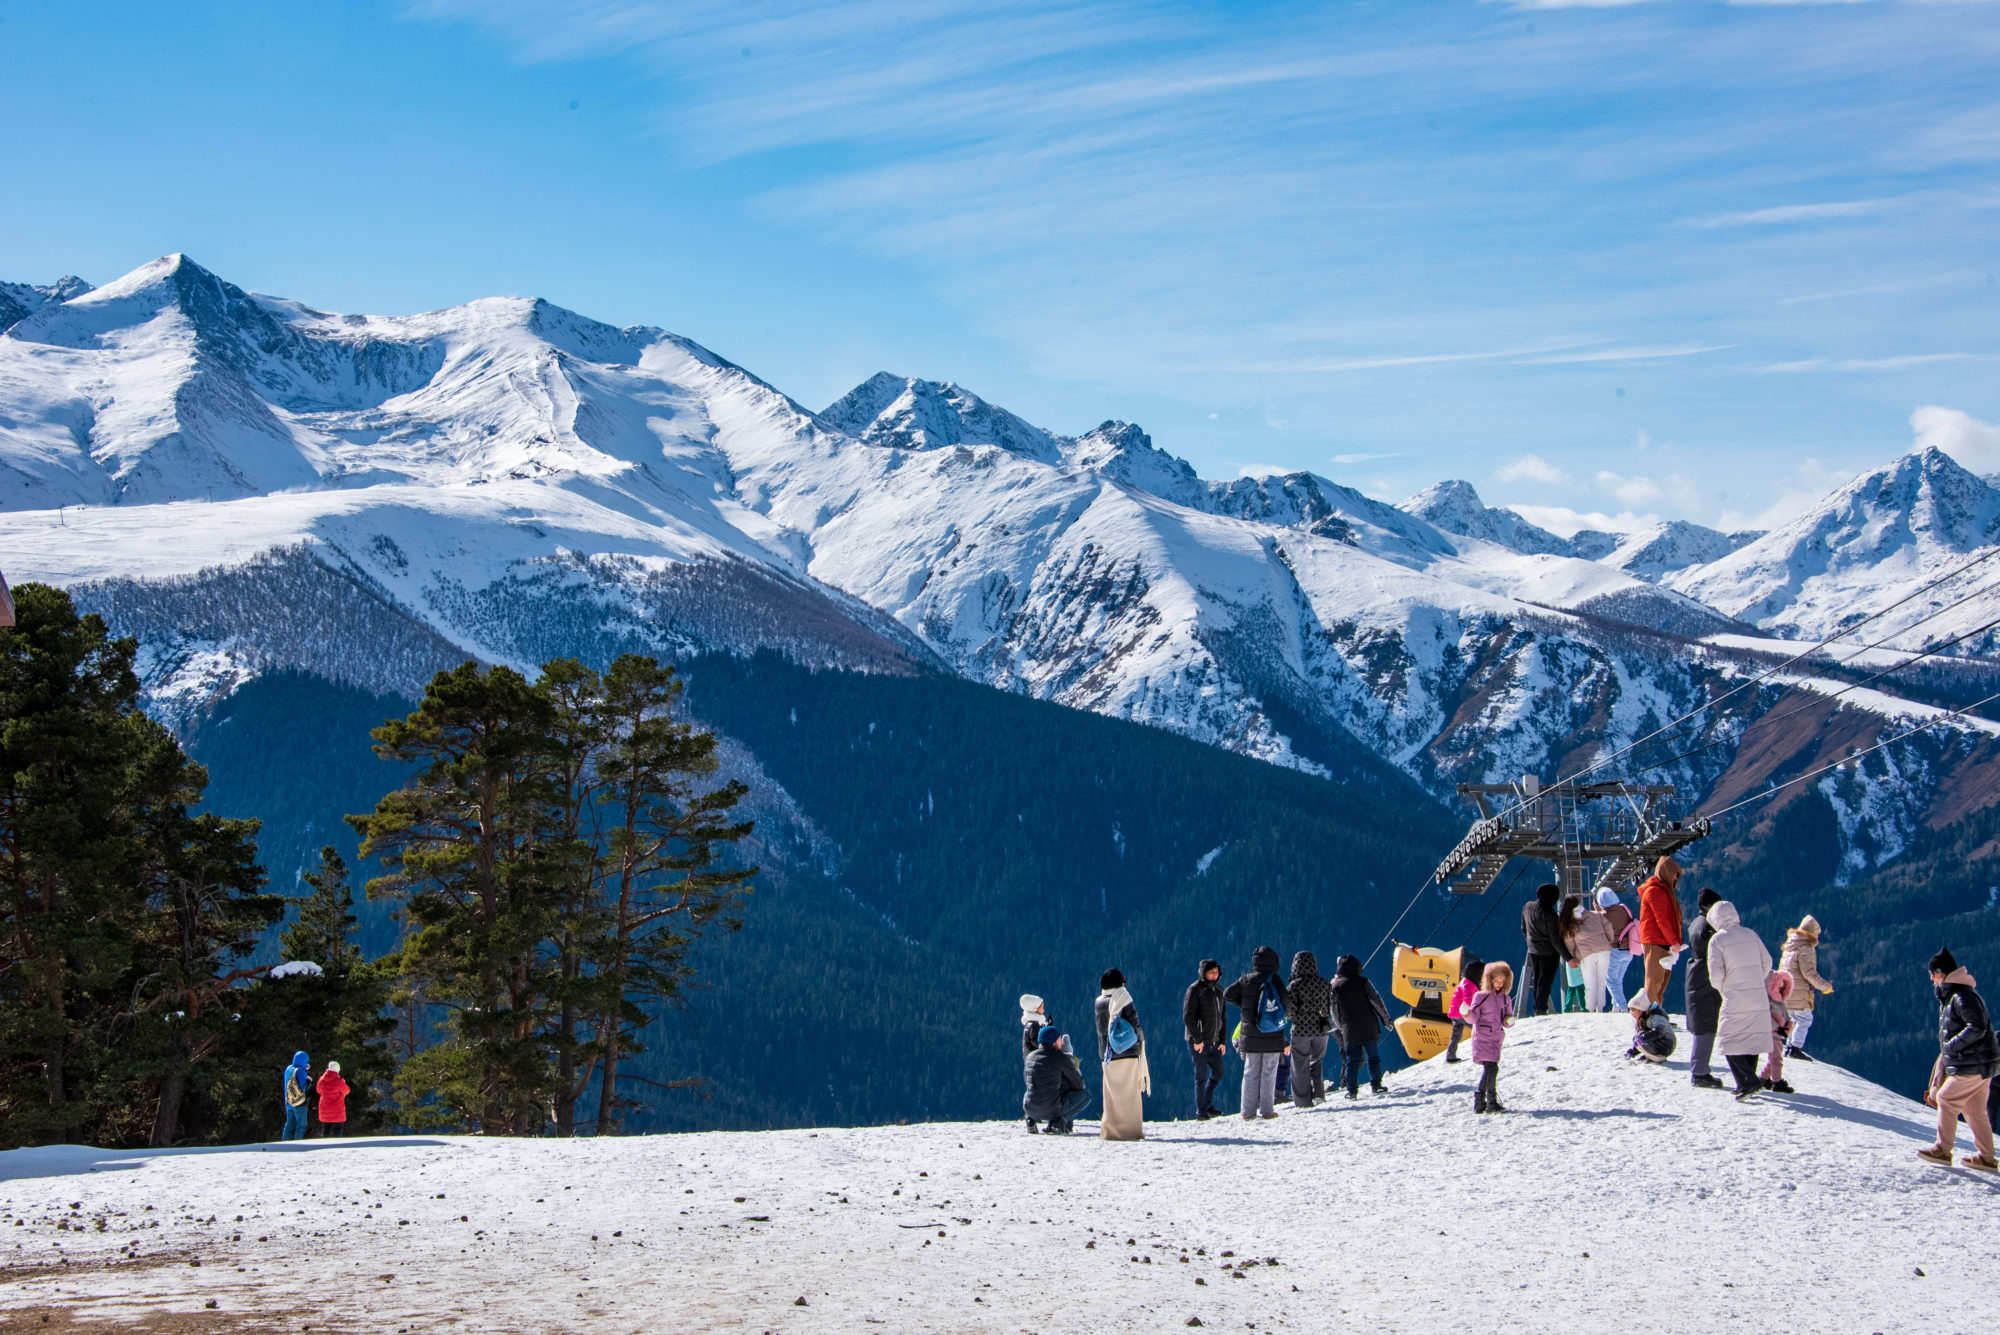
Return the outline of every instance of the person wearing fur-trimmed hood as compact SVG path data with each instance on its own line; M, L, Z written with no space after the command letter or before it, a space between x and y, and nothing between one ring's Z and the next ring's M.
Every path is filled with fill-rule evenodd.
M1150 1093L1150 1077L1144 1032L1121 970L1109 969L1100 977L1100 994L1094 1004L1103 1082L1103 1109L1100 1125L1101 1140L1135 1140L1143 1138L1143 1096Z
M1779 967L1793 976L1788 1005L1791 1029L1786 1055L1809 1062L1813 1060L1804 1051L1806 1038L1814 1019L1816 993L1832 994L1833 985L1817 972L1817 947L1822 935L1820 926L1814 916L1806 915L1797 926L1789 930L1780 957Z

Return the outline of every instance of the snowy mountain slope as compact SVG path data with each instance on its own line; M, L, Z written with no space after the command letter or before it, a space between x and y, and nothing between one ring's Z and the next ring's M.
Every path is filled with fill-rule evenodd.
M1478 538L1526 554L1579 555L1572 543L1529 522L1510 509L1485 506L1472 484L1462 480L1447 480L1433 485L1399 503L1399 508L1447 532Z
M1149 1121L1144 1142L1102 1143L1087 1112L1076 1136L1031 1139L1003 1107L991 1122L561 1141L424 1136L186 1151L106 1151L64 1145L0 1154L16 1250L0 1306L14 1323L153 1322L178 1313L229 1331L311 1316L334 1329L629 1330L1092 1332L1178 1329L1575 1330L1798 1332L1975 1331L1977 1298L2000 1280L1990 1238L2000 1226L2000 1197L1986 1175L1920 1164L1935 1118L1917 1102L1824 1063L1787 1065L1796 1093L1741 1104L1687 1081L1687 1043L1664 1068L1625 1063L1626 1021L1608 1014L1523 1020L1510 1034L1498 1077L1508 1113L1474 1117L1467 1069L1434 1062L1389 1075L1390 1097L1283 1111L1274 1123ZM1149 1118L1184 1112L1184 1091L1155 1087ZM1622 1171L1579 1171L1613 1155ZM1011 1063L1011 1036L990 1057Z
M1283 764L1328 770L1354 739L1445 795L1455 781L1564 769L1691 709L1730 668L1728 651L1691 656L1687 639L1748 630L1681 587L1557 552L1520 552L1541 530L1494 529L1507 543L1456 531L1309 473L1209 482L1132 425L1110 421L1077 438L1044 431L956 386L878 375L817 415L701 346L653 328L611 328L537 300L497 299L406 317L336 315L242 291L180 256L167 256L99 289L42 307L0 338L0 532L10 577L84 586L84 600L153 637L154 690L190 702L270 665L311 666L369 690L411 692L438 657L455 651L526 666L556 655L781 647L808 660L893 671L938 664L979 682L1157 726ZM312 644L313 619L334 606L388 626L378 653ZM1467 487L1425 504L1460 528L1499 523ZM1673 775L1698 790L1710 780L1725 750ZM272 584L268 602L243 596L261 578Z
M15 283L0 281L0 333L49 304L64 302L91 290L91 285L74 275L66 275L52 284L42 285Z
M1772 633L1815 641L1895 603L1919 585L2000 544L2000 488L1972 473L1939 450L1927 447L1854 479L1804 515L1719 559L1666 577L1664 584ZM1988 566L1899 610L1894 619L1871 629L1871 639L1914 621L1996 578ZM1951 637L2000 616L2000 603L1988 596L1924 623L1911 644ZM2000 654L2000 636L1987 632L1958 648L1957 653Z
M1652 581L1697 565L1712 563L1764 535L1761 531L1741 531L1728 534L1686 521L1676 520L1656 524L1625 537L1613 551L1599 558L1604 563Z

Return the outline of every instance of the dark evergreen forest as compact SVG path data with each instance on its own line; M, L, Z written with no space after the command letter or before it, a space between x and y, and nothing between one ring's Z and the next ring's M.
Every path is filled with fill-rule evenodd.
M1153 1041L1154 1116L1185 1115L1191 1100L1177 1009L1198 958L1216 955L1233 978L1257 944L1316 951L1325 970L1339 953L1371 951L1436 860L1463 832L1463 820L1357 746L1341 757L1358 777L1337 783L1236 756L1162 731L1026 699L948 677L813 671L769 653L750 658L703 656L682 663L692 715L748 749L809 825L810 844L760 815L759 875L739 933L702 942L694 959L699 981L685 1008L663 1015L629 1069L645 1082L701 1078L694 1090L634 1088L648 1106L626 1120L631 1130L831 1124L1010 1115L1019 1101L1015 997L1034 991L1066 1029L1087 1030L1097 974L1113 964L1125 971ZM1826 927L1820 967L1841 989L1820 1007L1814 1053L1904 1090L1921 1082L1934 1049L1933 1008L1921 963L1944 939L1971 960L2000 958L2000 918L1992 909L2000 819L1992 810L1923 840L1890 869L1833 888L1829 815L1815 796L1741 828L1691 852L1689 885L1717 884L1777 952L1785 926L1812 911ZM340 817L368 809L401 775L371 754L368 729L412 706L296 673L275 673L238 690L193 732L190 753L209 767L211 808L263 819L259 847L275 889L288 893L326 842L354 861L355 839ZM1501 880L1507 899L1458 905L1433 944L1472 944L1489 957L1519 954L1518 909L1546 870L1536 865ZM373 953L396 941L387 905L358 903L363 944ZM1421 943L1452 905L1427 893L1396 934ZM1386 951L1369 972L1387 992Z

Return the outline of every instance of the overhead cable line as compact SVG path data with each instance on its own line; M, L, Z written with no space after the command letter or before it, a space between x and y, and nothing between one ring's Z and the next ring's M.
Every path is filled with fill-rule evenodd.
M2000 626L2000 617L1982 625L1924 650L1867 678L1779 713L1766 715L1753 721L1751 726L1778 722L1837 699L1851 691L1863 688L1882 678L1941 652L1967 639ZM1635 772L1665 768L1732 740L1728 737L1719 737L1663 760L1635 765Z
M1842 766L1852 764L1864 756L1920 732L1954 719L1967 716L1971 710L2000 699L2000 691L1980 700L1925 721L1861 750L1819 768L1767 788L1711 813L1704 813L1707 819L1715 820L1753 802L1767 798L1796 784L1810 780Z
M1542 790L1543 794L1577 781L1706 711L1714 708L1735 695L1756 686L1903 606L2000 554L2000 545L1920 587L1897 601L1856 623L1824 638L1791 658L1734 687L1722 695L1701 704L1679 717ZM1526 805L1530 799L1521 798L1497 815L1503 818Z

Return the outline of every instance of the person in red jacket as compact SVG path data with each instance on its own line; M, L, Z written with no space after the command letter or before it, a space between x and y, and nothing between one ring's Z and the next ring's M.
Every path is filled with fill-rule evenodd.
M1682 915L1675 888L1682 874L1680 865L1668 856L1657 861L1654 874L1639 885L1639 942L1643 951L1645 993L1654 1007L1663 1005L1671 967L1669 957L1684 944Z
M343 1135L346 1118L345 1103L350 1087L341 1076L339 1062L329 1062L315 1086L319 1098L318 1115L322 1127L321 1134L323 1138Z

